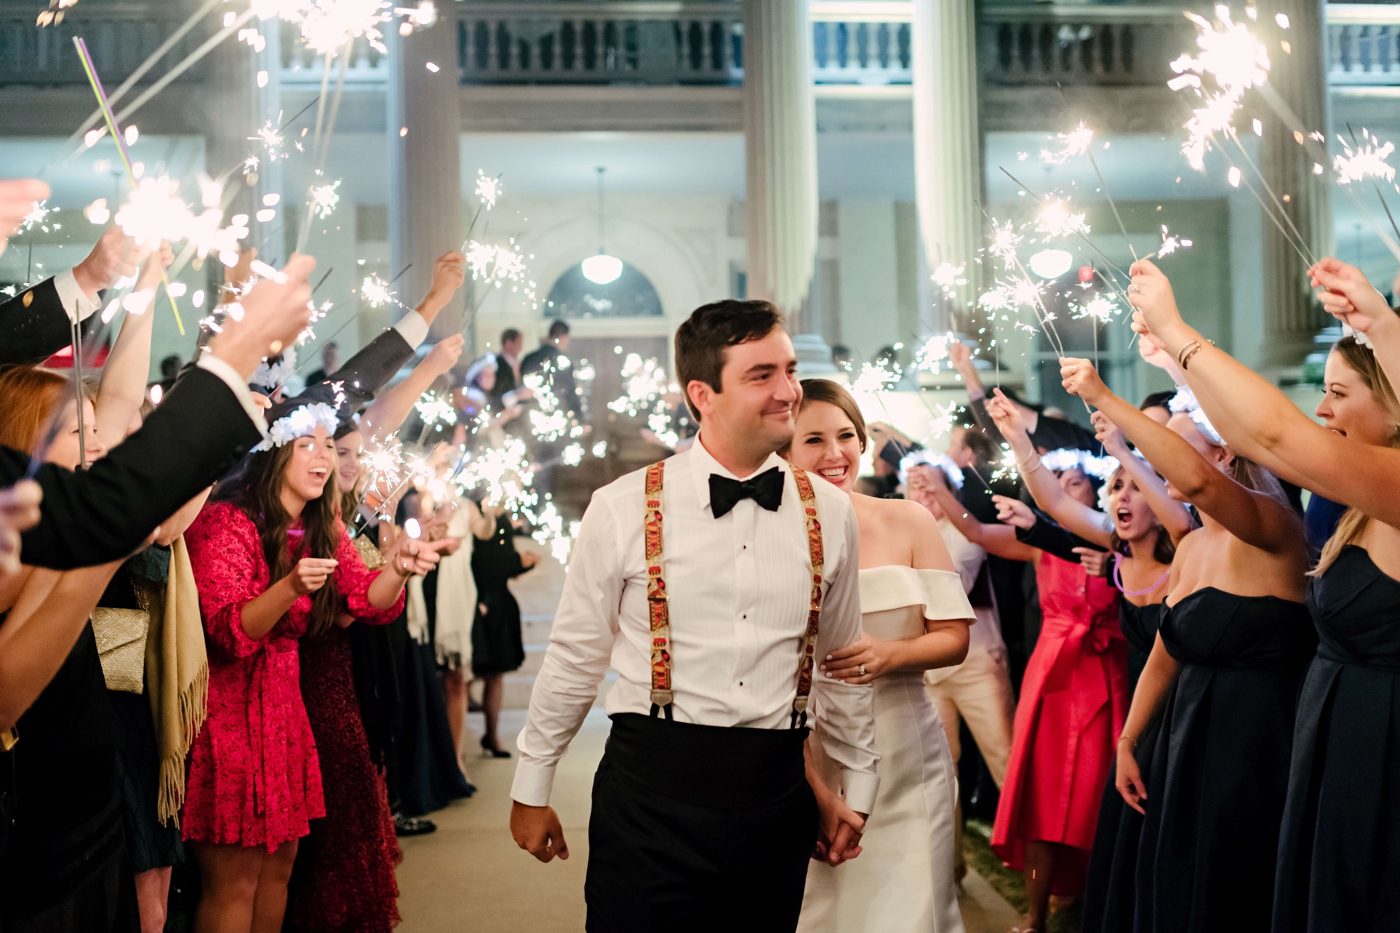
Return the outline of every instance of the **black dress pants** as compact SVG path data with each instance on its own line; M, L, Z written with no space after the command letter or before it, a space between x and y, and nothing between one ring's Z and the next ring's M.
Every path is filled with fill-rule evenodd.
M816 801L803 773L802 744L807 730L732 729L671 722L630 714L616 715L607 750L595 777L589 832L590 854L585 888L588 933L711 933L786 933L797 929L807 869L817 835Z

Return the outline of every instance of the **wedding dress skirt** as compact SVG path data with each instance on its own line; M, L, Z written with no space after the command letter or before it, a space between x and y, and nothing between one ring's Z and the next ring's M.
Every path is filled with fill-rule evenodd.
M924 688L922 672L892 672L873 681L876 737L881 783L875 808L868 821L859 857L836 868L814 860L809 866L799 932L876 931L883 933L963 933L953 876L956 778L944 728ZM886 566L859 570L864 632L881 641L915 638L925 633L924 620L973 619L973 613L957 573ZM839 768L823 754L821 742L808 743L828 787L839 787Z

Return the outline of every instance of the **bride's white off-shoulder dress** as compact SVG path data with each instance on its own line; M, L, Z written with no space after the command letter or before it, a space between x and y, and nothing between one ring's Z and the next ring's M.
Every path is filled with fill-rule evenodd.
M953 876L954 818L957 787L950 749L940 719L924 688L923 672L889 672L873 681L876 737L881 783L875 809L867 823L859 857L836 868L814 861L809 867L799 931L809 933L876 931L891 933L963 933ZM915 638L925 633L925 619L940 621L975 618L957 573L890 565L859 570L863 631L881 641ZM839 787L838 769L815 741L808 744L829 787ZM814 716L820 729L821 711Z

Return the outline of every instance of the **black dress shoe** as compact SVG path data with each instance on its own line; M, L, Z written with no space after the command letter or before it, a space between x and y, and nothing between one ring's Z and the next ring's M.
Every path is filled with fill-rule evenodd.
M402 837L422 835L435 832L436 828L435 823L428 819L407 817L401 814L394 814L394 821L396 836Z
M494 739L488 743L487 739L483 737L481 744L483 751L483 757L499 759L508 759L512 757L509 751L501 749Z

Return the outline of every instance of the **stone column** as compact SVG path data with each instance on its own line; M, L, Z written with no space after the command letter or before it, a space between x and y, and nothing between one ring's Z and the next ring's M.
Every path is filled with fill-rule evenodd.
M812 329L806 302L815 266L818 212L815 143L815 117L811 72L811 33L806 0L744 0L744 124L746 148L747 276L749 298L769 299L787 315L792 333L803 333Z
M1268 84L1261 95L1272 109L1259 108L1265 128L1259 158L1260 171L1283 203L1283 210L1317 259L1333 253L1335 238L1329 173L1314 174L1315 161L1330 169L1322 145L1306 138L1307 131L1328 133L1325 28L1322 5L1316 0L1269 0L1261 4L1256 30L1268 47L1272 66ZM1313 337L1328 320L1314 299L1305 274L1307 264L1290 242L1290 237L1266 216L1263 225L1264 288L1264 335L1261 362L1272 371L1298 364L1313 348ZM1289 30L1276 29L1274 19L1279 12L1289 17ZM1266 191L1260 193L1276 215L1281 213ZM1299 145L1294 130L1304 132L1307 145ZM1291 45L1287 54L1278 43L1280 38Z
M916 194L921 242L929 271L945 262L965 266L964 275L969 284L956 289L953 298L945 298L941 290L934 289L933 332L942 332L954 327L953 311L964 311L975 293L978 267L975 262L981 231L980 213L974 201L982 198L974 3L970 0L913 0L912 56L913 72L913 122Z
M435 259L446 251L461 248L465 232L462 210L458 63L455 18L446 11L435 25L402 38L390 30L390 82L387 111L387 130L390 149L390 179L389 232L394 276L413 263L393 286L401 302L411 308L421 300L429 288ZM460 296L441 312L432 331L434 339L458 332L463 326L464 303ZM439 68L435 73L427 68L429 61Z

